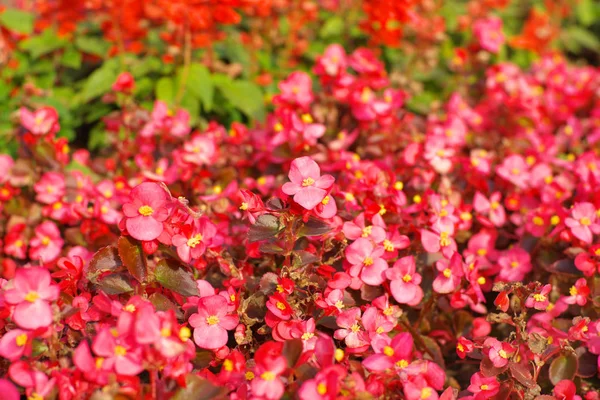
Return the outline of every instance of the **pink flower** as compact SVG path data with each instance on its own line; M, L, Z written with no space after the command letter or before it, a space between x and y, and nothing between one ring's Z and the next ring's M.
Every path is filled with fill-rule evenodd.
M0 355L10 361L15 361L22 357L26 352L30 354L31 348L31 339L27 330L13 329L4 334L0 341Z
M99 361L101 370L109 371L114 370L117 374L129 376L134 376L143 371L142 358L139 350L134 347L132 343L119 337L117 331L107 328L103 328L96 336L93 342L92 349L96 355L102 357L102 361Z
M553 390L555 398L559 400L581 400L581 397L576 394L576 388L575 384L572 380L564 379L557 383ZM597 392L594 393L597 395Z
M413 256L409 256L398 259L394 264L392 268L385 271L386 278L390 280L390 291L395 300L401 304L405 304L412 306L419 304L423 297L423 291L420 286L421 280L421 275L416 272L416 264Z
M80 371L84 373L85 378L93 382L96 382L102 385L106 384L108 380L108 371L103 370L102 367L106 367L103 357L94 357L91 352L90 348L87 341L81 341L79 345L73 352L73 363Z
M289 320L293 314L293 310L286 300L284 295L280 293L276 293L271 296L266 304L267 309L276 317L282 320Z
M361 319L363 326L368 333L370 340L380 336L384 336L394 328L397 323L385 315L378 307L368 306L364 312Z
M18 400L21 398L20 394L18 390L9 380L5 379L0 379L0 393L2 393L3 399L6 400Z
M331 365L319 371L315 377L304 382L298 391L298 396L300 400L333 400L337 398L340 392L341 386L341 380L345 377L347 373L345 369L338 365Z
M44 399L45 397L50 395L55 385L56 378L49 379L45 373L35 369L28 363L24 361L16 361L11 364L8 371L8 375L12 381L25 388L26 397L29 399Z
M51 262L58 258L63 247L64 241L56 224L50 221L46 221L35 228L35 237L31 239L30 243L29 256L34 260L40 260L44 262Z
M449 261L444 259L440 260L436 262L436 268L441 273L437 275L433 282L433 288L437 293L444 294L452 293L460 285L464 271L462 258L458 252L456 252Z
M213 295L201 298L198 304L198 311L189 318L190 325L195 328L193 333L194 341L199 347L207 349L217 349L226 345L228 340L228 335L227 330L231 330L235 328L239 321L238 315L228 314L227 307L227 301L223 296L217 295Z
M491 17L484 19L480 19L475 22L473 26L473 32L478 41L481 48L492 53L497 53L505 42L505 38L502 29L502 20L497 17Z
M519 188L524 188L528 187L530 182L529 173L529 166L521 155L512 155L505 158L502 164L498 166L496 171L499 176L512 183Z
M53 315L51 307L49 303L59 298L59 287L51 281L50 272L43 268L33 267L18 269L12 282L13 287L5 290L4 297L6 302L16 306L13 315L13 321L22 328L31 330L43 327L47 327L51 325L53 320Z
M337 205L335 200L331 194L327 194L324 198L313 210L316 215L321 218L326 219L333 218L337 213Z
M436 253L441 251L444 256L450 258L457 249L456 243L452 236L452 231L447 227L442 227L439 231L439 233L435 231L431 231L424 229L421 230L421 241L425 250L430 253Z
M167 218L169 214L167 207L171 200L171 196L167 192L161 185L151 182L146 182L135 187L130 194L130 202L123 205L123 212L126 218L125 225L129 234L137 240L150 241L158 238L163 231L163 223Z
M312 83L311 78L307 73L298 71L290 74L287 79L279 83L280 94L274 97L273 101L276 103L286 103L290 105L297 105L305 109L313 102L314 98L312 91Z
M571 210L571 217L565 219L565 224L570 228L573 235L584 242L590 244L592 243L594 233L600 233L600 225L597 221L597 212L593 204L586 202L582 203L576 203Z
M303 321L296 325L292 332L292 337L302 339L303 347L303 351L308 351L314 349L318 338L316 335L316 324L314 318L311 318L306 321Z
M34 189L36 192L36 201L46 204L53 204L61 200L65 193L65 179L62 174L55 172L45 172L38 182L34 184Z
M532 269L532 267L529 253L520 247L514 247L505 253L498 259L498 263L502 268L498 276L499 279L509 282L513 282L522 281L525 277Z
M282 188L283 192L288 195L293 196L294 201L302 206L307 210L311 210L324 200L329 188L333 185L335 179L330 175L320 175L320 168L310 157L306 156L295 159L292 163L288 176L291 182L285 183Z
M173 245L177 247L177 255L185 262L189 262L193 259L198 259L203 255L206 249L211 243L217 232L216 226L206 217L202 217L194 220L192 224L188 224L183 226L180 233L173 236L172 241Z
M320 75L325 74L331 77L337 76L346 70L347 66L347 56L343 47L338 44L332 44L327 47L322 56L318 56L315 68L315 73Z
M491 398L499 392L500 385L495 376L491 377L486 377L479 372L477 372L471 376L470 385L468 389L471 393L475 394L474 400L485 400Z
M504 225L506 221L506 215L505 210L501 203L501 193L497 192L493 193L488 200L484 195L479 192L476 192L473 201L474 208L477 212L488 216L492 224L497 227L500 227Z
M359 308L353 308L342 312L336 317L336 323L341 329L336 330L333 337L338 340L344 340L346 345L350 348L356 349L367 348L369 344L367 340L367 335L360 323L361 316L361 312Z
M514 347L508 343L504 342L501 342L494 338L490 337L484 341L484 351L486 351L491 361L496 368L500 368L505 367L508 363L510 358L515 351Z
M382 257L386 250L381 246L374 247L372 242L368 239L361 237L346 248L345 252L347 262L351 265L347 273L354 277L359 277L364 282L369 285L381 285L385 280L383 273L389 268L387 263Z
M548 296L552 288L552 284L546 284L539 293L535 292L535 293L530 294L525 303L526 307L533 308L537 310L543 311L547 308L549 304L549 300Z
M203 165L210 165L216 159L217 153L217 147L213 138L205 135L193 135L192 139L184 143L183 148L183 152L181 156L182 160L188 163L200 166Z
M583 272L585 276L593 276L596 271L600 271L600 244L589 247L589 252L582 252L578 254L575 259L575 265L577 269Z
M255 356L256 365L254 369L254 379L252 379L251 386L253 397L262 398L269 400L275 400L281 398L285 389L284 385L280 378L287 368L287 360L281 355L282 343L267 342L256 351Z
M457 345L456 346L456 351L459 358L464 359L468 353L472 352L474 348L474 346L473 342L469 340L462 336L461 336L458 341Z
M40 108L33 113L23 107L19 110L21 123L26 129L34 135L39 136L49 134L54 134L60 130L58 119L58 114L54 108L45 106Z
M369 238L375 243L380 243L384 241L386 237L386 226L380 214L375 214L372 219L372 225L367 225L365 218L365 214L361 213L352 221L344 222L342 230L344 234L348 239L353 240L360 238Z
M381 371L392 368L396 368L401 369L405 368L409 365L412 358L413 346L413 340L410 333L402 332L391 339L387 336L380 336L374 339L372 343L373 349L376 353L368 357L363 361L363 365L368 369L372 371Z
M368 86L364 86L362 89L354 91L351 96L351 105L352 113L357 120L362 121L372 121L389 113L392 108L391 105L392 98L389 98L390 102L378 99L373 90Z
M587 302L587 299L591 292L590 288L587 285L586 278L581 278L576 281L575 285L571 287L569 291L569 295L563 299L565 303L573 305L576 304L580 306L584 306Z
M403 389L405 396L406 400L438 400L439 396L436 390L428 385L428 383L423 379L417 379L412 382L406 382Z

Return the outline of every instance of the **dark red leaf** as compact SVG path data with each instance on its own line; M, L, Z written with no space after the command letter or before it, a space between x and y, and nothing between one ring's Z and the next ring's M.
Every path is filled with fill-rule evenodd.
M140 244L132 238L125 236L121 236L118 240L118 253L124 265L132 276L141 283L145 283L147 281L148 273L145 257Z
M551 382L555 385L562 380L566 379L571 381L574 377L578 369L578 360L576 355L571 353L567 353L569 354L564 354L554 359L551 364L549 370L549 377Z

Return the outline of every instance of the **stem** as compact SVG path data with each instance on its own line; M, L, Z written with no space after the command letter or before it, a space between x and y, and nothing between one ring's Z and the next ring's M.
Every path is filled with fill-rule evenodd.
M432 360L435 360L435 356L433 354L426 345L421 337L421 335L404 319L403 318L400 322L411 334L415 342L430 356Z
M179 104L183 96L189 75L191 60L192 51L191 34L191 30L188 22L185 26L184 43L184 52L183 56L184 64L181 79L178 90L175 100L175 105Z
M157 378L158 380L157 372L156 370L152 370L151 375L151 383L152 399L158 399L157 386Z

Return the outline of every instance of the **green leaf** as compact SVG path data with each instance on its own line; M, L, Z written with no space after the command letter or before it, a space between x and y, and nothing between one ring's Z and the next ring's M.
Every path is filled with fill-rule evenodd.
M104 40L97 37L80 36L75 39L75 46L83 52L101 57L105 57L110 48L110 44Z
M34 16L32 13L16 9L8 9L0 14L0 25L4 26L7 29L18 33L29 34L33 33L34 20Z
M95 150L105 146L107 142L107 138L103 123L100 123L93 127L90 133L88 141L88 146L89 150Z
M321 38L326 39L339 36L342 34L344 27L344 21L341 16L335 16L327 19L327 20L320 30L319 35Z
M280 226L278 218L272 215L268 214L264 214L259 216L254 225L251 226L249 230L249 241L252 242L273 238L281 231L282 227Z
M551 382L555 385L562 380L572 380L574 377L578 369L578 360L576 354L568 353L560 356L554 359L551 364L549 370L549 377Z
M567 29L564 33L562 42L569 50L577 52L578 51L576 48L578 46L591 50L596 51L600 51L600 40L593 33L589 31L579 27L574 26ZM575 48L571 45L576 44Z
M58 37L54 31L50 29L46 29L41 35L28 38L22 41L19 45L22 50L28 51L33 59L39 58L41 56L47 54L64 47L67 43L66 39Z
M161 77L158 81L156 85L155 92L157 99L163 101L168 104L172 104L174 99L175 91L173 81L171 78L165 77Z
M79 163L76 161L72 161L64 168L68 171L78 171L89 177L95 176L95 173L88 167Z
M158 264L155 271L155 278L162 286L185 296L197 296L199 293L196 282L191 273L186 270L182 265L174 261L162 259Z
M118 240L117 244L119 256L129 272L133 277L141 283L147 282L148 272L144 253L140 244L132 238L124 236L121 236Z
M94 98L102 95L110 91L111 88L117 77L117 73L112 64L108 63L105 63L91 74L85 82L82 92L83 101L87 102Z
M203 65L195 63L191 65L186 86L186 90L201 101L205 111L209 111L212 109L214 93L214 87L209 70Z
M247 81L233 81L229 78L223 75L214 74L213 81L225 98L234 106L240 110L249 117L254 118L259 120L263 120L265 115L265 106L262 91L259 86L254 83Z
M594 0L579 0L575 10L578 21L584 26L587 27L591 25L595 22L596 18L596 8L594 4Z

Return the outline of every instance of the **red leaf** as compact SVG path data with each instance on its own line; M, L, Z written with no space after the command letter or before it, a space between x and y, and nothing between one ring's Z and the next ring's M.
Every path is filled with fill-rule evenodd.
M578 368L578 360L576 354L568 353L560 356L553 360L550 366L549 371L549 377L552 383L555 385L562 380L571 380L574 378Z

